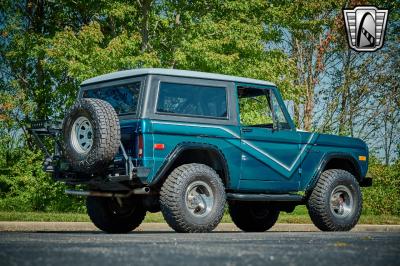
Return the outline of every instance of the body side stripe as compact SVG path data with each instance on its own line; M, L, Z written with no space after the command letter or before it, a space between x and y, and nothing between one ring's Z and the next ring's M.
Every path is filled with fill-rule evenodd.
M279 165L289 172L291 172L301 157L301 156L304 152L307 146L310 144L314 137L315 133L312 133L309 138L307 142L303 146L296 158L290 166L291 167L287 166L269 154L262 150L257 147L248 141L244 140L241 140L242 142L271 160ZM157 121L153 121L153 123L158 124L172 125L183 126L189 126L194 127L213 128L222 130L228 133L237 139L241 139L241 137L237 134L231 130L224 127L215 125L216 126L194 124L192 123L183 123L169 122Z

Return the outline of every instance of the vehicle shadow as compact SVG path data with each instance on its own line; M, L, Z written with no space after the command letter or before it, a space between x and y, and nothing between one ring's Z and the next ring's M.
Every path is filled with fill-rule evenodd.
M107 233L102 231L84 230L71 231L53 230L39 230L37 231L25 231L25 233L29 233L52 234L66 234L64 235L73 234L78 234L101 235L143 235L160 234L169 235L167 234L176 235L202 234L263 234L286 233L315 233L316 231L305 231L307 230L299 231L277 231L255 232L231 231L225 230L227 231L215 231L208 233L179 233L172 231L159 230L145 231L134 231L127 233L118 234L118 233L112 234L114 233ZM20 231L16 233L22 233ZM319 231L317 232L324 233ZM11 233L13 232L8 232Z
M83 233L83 234L104 235L133 235L138 234L136 235L147 234L172 234L177 235L190 234L194 234L192 233L179 233L172 231L157 230L147 231L134 231L127 233L118 234L118 233L112 234L114 233L108 233L100 231L84 230L71 231L53 230L39 230L37 231L24 231L27 233L40 233L47 234L45 233L52 234L50 233L67 234L78 234ZM216 232L211 232L208 234L234 233L244 233L246 232L238 231L214 231ZM199 234L204 234L202 233L196 233ZM21 233L21 230L20 232L17 233Z

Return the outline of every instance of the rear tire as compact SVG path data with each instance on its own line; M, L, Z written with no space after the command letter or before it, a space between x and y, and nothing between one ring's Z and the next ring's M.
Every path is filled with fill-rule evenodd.
M161 189L160 196L160 204L162 213L168 225L177 232L210 232L217 226L223 217L226 198L224 186L218 174L213 169L206 165L193 163L182 165L173 170L164 183Z
M263 232L269 230L276 222L279 216L280 211L270 207L264 202L229 202L229 212L233 222L237 227L243 231L248 232Z
M90 218L94 225L99 228L99 229L108 233L127 233L138 227L142 222L145 217L146 213L141 200L132 199L122 199L122 207L115 198L97 197L87 197L86 201L87 211Z
M357 223L361 214L362 208L362 197L360 187L357 181L352 174L344 170L338 169L330 169L323 172L320 177L308 200L307 205L310 217L316 227L323 231L350 231Z

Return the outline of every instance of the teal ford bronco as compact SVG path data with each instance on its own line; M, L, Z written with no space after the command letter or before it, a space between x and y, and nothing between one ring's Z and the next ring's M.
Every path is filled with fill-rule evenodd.
M233 222L244 231L261 232L269 229L275 224L281 211L292 212L297 205L305 204L314 224L323 231L344 231L352 229L358 221L362 208L361 186L371 186L372 180L366 177L368 165L368 149L365 143L359 139L301 131L297 130L285 106L278 89L273 83L253 79L216 74L168 69L137 69L108 74L92 78L83 82L76 102L66 114L62 123L43 121L34 122L30 130L46 155L44 166L45 171L52 172L55 179L69 184L68 194L87 196L87 211L92 221L99 229L111 233L122 233L131 231L140 225L147 212L161 211L167 223L177 232L210 232L221 222L226 203ZM55 149L48 150L43 143L43 136L54 136Z

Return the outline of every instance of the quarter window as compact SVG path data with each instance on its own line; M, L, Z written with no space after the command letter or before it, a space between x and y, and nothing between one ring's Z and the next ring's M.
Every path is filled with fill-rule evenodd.
M219 87L196 85L195 85L161 82L159 89L156 112L175 115L198 116L204 117L227 118L226 90L224 87Z
M118 114L135 114L137 110L139 96L141 84L141 82L135 82L133 83L108 87L93 89L88 89L83 92L83 98L97 98L109 102L114 108Z

